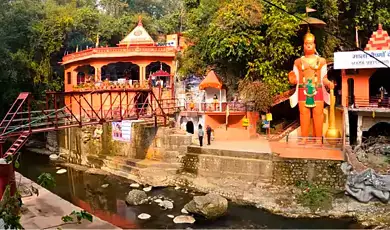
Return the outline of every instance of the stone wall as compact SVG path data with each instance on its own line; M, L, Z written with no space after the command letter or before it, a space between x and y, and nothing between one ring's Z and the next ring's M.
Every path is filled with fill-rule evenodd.
M142 122L137 123L133 123L131 142L125 142L117 141L112 139L112 127L111 123L106 123L102 125L88 126L80 128L77 127L59 131L57 135L58 145L61 153L66 155L69 162L99 168L103 165L103 160L109 156L120 156L129 159L143 159L158 160L168 162L176 161L180 154L184 154L187 145L191 144L191 137L184 134L177 133L177 130L167 127L161 127L155 128L153 124ZM102 130L102 135L96 135L95 130Z
M261 153L255 153L239 151L209 149L190 146L187 153L182 159L182 171L199 176L219 179L229 177L233 179L243 180L249 182L264 182L282 186L295 185L301 182L310 182L317 185L336 188L343 188L345 184L346 179L341 170L341 161L323 160L295 159L281 158L273 154Z
M310 182L314 184L332 188L343 189L346 181L346 177L343 173L341 169L341 161L325 160L294 159L290 159L274 157L273 160L273 172L272 183L276 185L295 185L300 182Z

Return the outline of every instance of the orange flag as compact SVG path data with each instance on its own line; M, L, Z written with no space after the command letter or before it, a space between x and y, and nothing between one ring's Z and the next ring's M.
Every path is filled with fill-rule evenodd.
M314 12L317 10L310 8L306 7L306 13Z

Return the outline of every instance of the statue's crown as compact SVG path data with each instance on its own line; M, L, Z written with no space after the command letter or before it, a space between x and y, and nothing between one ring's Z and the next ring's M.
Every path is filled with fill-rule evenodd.
M315 41L315 37L314 34L310 33L310 31L309 31L305 34L304 39L304 41Z

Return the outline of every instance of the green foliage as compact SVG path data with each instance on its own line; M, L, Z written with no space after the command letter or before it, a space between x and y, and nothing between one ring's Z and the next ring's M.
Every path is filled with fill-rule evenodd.
M288 67L285 70L284 66L291 56L297 55L298 49L291 43L291 39L295 37L298 29L298 21L293 17L285 14L274 7L262 4L259 0L222 0L218 1L200 1L200 5L196 9L191 9L187 16L187 37L195 45L184 53L183 58L185 61L181 63L180 70L180 74L187 74L191 73L198 74L205 70L204 66L216 66L225 71L225 80L236 83L245 76L255 80L261 80L266 83L269 87L271 95L286 91L289 86L287 80ZM278 5L283 7L283 2L279 2ZM229 75L233 75L231 80Z
M54 177L49 173L43 173L39 175L37 180L38 184L47 189L51 189L55 187L56 186L56 182Z
M75 222L73 221L75 221L74 217L75 219L76 217L76 222L80 224L83 219L88 220L90 222L94 221L93 220L93 216L89 213L84 210L80 211L74 211L70 214L62 217L62 221L65 223Z
M240 94L241 98L243 98L245 102L250 103L248 102L253 102L257 111L263 112L267 112L270 107L271 106L273 101L271 95L268 85L258 80L256 81L251 81L247 79L246 79L239 81L239 87L238 87Z
M13 196L11 196L10 186L8 184L5 189L2 199L0 202L0 219L4 220L5 225L5 229L23 229L22 225L20 223L20 203L19 198L20 200L20 195L21 194L17 193Z
M306 182L301 182L303 183L298 183L297 186L301 189L301 193L299 194L297 198L299 203L305 207L309 207L312 212L319 210L317 209L328 210L332 208L332 203L333 197L331 192L326 188L308 183Z

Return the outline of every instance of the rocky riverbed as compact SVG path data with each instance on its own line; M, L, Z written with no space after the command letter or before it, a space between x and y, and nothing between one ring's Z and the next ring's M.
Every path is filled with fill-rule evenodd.
M326 209L311 210L310 208L302 206L298 199L298 195L303 191L294 186L281 187L259 182L246 182L225 177L221 179L200 177L189 173L182 173L173 175L159 170L150 171L146 170L139 175L136 179L139 183L150 184L156 186L181 186L189 188L195 191L206 193L215 193L227 198L235 202L251 205L267 210L275 214L297 218L308 217L312 218L323 217L341 218L348 217L356 218L364 227L373 227L382 228L390 226L390 205L375 201L367 203L361 203L348 196L342 191L332 197L332 204Z
M188 173L170 174L162 170L143 170L138 177L131 177L131 179L146 186L150 185L156 187L178 186L188 188L194 191L205 193L215 193L235 202L252 205L258 208L262 208L275 214L297 218L308 217L312 218L319 217L325 217L340 218L349 217L356 218L363 226L370 227L374 226L379 227L390 226L390 209L389 205L379 202L361 203L346 195L342 191L334 197L330 209L319 209L314 211L301 205L298 201L298 196L302 191L294 186L288 187L280 187L260 182L253 183L236 180L229 178L222 178L220 179L199 177ZM64 165L78 168L79 166L65 163ZM97 169L88 169L92 171Z
M78 206L119 227L124 228L185 228L189 227L193 229L200 228L307 228L336 228L341 229L351 228L355 229L360 227L354 220L342 218L335 219L325 217L319 218L289 218L273 214L263 209L257 208L253 205L242 205L229 201L228 209L225 215L216 219L209 220L201 216L210 212L202 205L208 203L208 198L195 201L194 209L189 211L201 214L187 214L188 210L183 210L191 201L196 196L203 196L207 189L212 189L216 192L221 191L228 191L221 195L230 199L229 193L233 190L223 189L233 184L237 188L245 189L244 185L234 181L229 184L221 185L198 178L193 178L189 175L180 175L174 178L168 177L162 180L176 186L150 188L151 184L140 181L138 183L108 174L102 170L67 164L51 163L47 156L25 153L21 159L19 171L24 175L34 180L44 171L55 175L57 186L51 191ZM148 202L140 205L126 205L125 202L129 192L134 190L144 191L147 195ZM68 169L65 174L56 174L61 169ZM231 197L232 200L239 201L238 197ZM165 175L158 174L161 180ZM190 188L198 185L202 185L195 189ZM219 191L215 186L221 186ZM263 197L264 195L257 194L256 196ZM219 204L224 204L223 198ZM199 193L195 191L204 191L204 193ZM148 176L142 178L148 180ZM195 222L191 224L193 217ZM154 183L159 182L154 179Z

